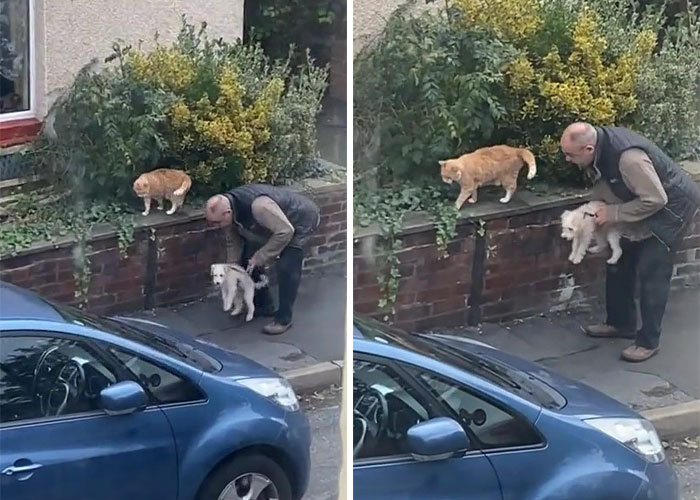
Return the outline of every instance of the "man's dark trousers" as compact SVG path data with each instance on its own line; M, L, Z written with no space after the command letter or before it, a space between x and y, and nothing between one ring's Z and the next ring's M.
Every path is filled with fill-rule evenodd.
M287 325L292 322L293 310L301 279L303 260L303 249L294 247L286 247L281 253L276 261L277 279L279 290L279 307L274 315L277 323ZM256 291L254 298L254 303L257 315L271 315L274 310L274 303L269 287L265 287ZM257 248L246 242L243 249L242 265L246 267L250 258ZM254 281L259 281L262 271L258 267L251 273Z
M606 271L606 297L607 323L619 329L632 331L636 329L635 287L638 278L640 287L640 309L642 326L637 332L635 345L649 349L658 348L661 331L661 326L668 299L673 268L672 251L663 243L653 236L641 241L633 242L626 239L621 240L623 254L619 261L612 265L608 264Z

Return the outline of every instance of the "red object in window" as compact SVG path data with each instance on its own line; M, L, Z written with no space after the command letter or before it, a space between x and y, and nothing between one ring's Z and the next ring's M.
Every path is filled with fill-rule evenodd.
M36 138L41 129L42 123L38 120L34 118L12 120L4 122L0 122L0 147L8 147L29 142Z

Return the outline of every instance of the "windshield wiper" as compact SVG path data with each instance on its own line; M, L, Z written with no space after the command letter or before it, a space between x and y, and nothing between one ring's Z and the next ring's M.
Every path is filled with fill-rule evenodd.
M477 364L480 368L503 382L513 388L518 390L522 390L521 385L516 382L511 376L495 368L482 360L478 360Z

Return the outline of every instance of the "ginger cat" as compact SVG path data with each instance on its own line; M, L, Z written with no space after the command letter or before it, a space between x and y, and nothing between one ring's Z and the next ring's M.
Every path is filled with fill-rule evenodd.
M455 206L459 210L465 201L476 204L477 198L477 190L480 186L489 185L502 186L506 192L504 197L500 199L500 203L509 203L517 187L517 179L520 169L527 164L528 168L527 179L532 179L536 174L536 165L534 156L529 150L522 148L516 148L505 145L489 146L463 155L458 158L440 161L442 180L449 185L454 181L459 183L461 190L460 194L456 201Z
M182 206L186 195L191 186L191 179L184 171L167 168L162 168L141 174L133 183L133 189L137 196L144 199L145 210L142 214L146 217L150 212L151 199L158 201L158 209L162 210L164 206L164 199L171 201L171 207L166 213L171 215Z

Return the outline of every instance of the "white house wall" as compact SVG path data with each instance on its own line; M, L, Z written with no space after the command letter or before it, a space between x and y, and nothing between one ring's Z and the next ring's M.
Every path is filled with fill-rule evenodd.
M160 43L172 41L180 31L182 14L186 14L188 22L198 27L200 22L207 21L209 35L233 41L243 35L243 0L35 0L35 40L36 112L39 118L45 116L47 109L61 90L70 85L80 68L95 58L102 60L112 52L112 43L118 39L135 46L143 39L143 47L152 47L154 34L158 31Z

